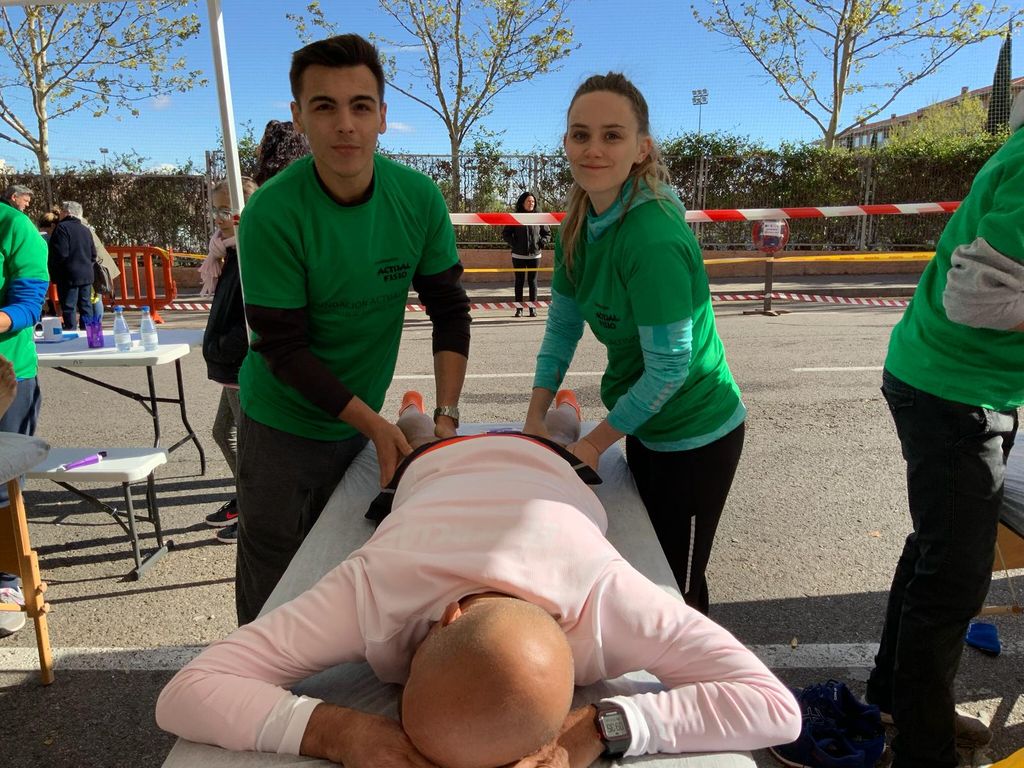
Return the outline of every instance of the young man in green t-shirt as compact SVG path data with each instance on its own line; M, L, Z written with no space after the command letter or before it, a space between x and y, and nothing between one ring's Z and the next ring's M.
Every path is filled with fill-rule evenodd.
M981 607L989 587L1007 458L1018 428L1018 409L1024 402L1024 132L1024 97L1017 98L1010 122L1016 131L977 174L970 192L947 225L904 316L892 332L881 388L892 413L907 465L908 491L913 532L908 536L892 583L882 637L866 696L892 718L899 732L893 742L894 768L957 766L957 741L979 745L992 736L982 724L955 714L953 684L969 623Z
M469 308L448 211L436 185L428 177L376 154L377 137L385 131L384 76L375 47L351 33L312 43L294 54L290 73L294 125L309 141L312 155L295 162L258 190L246 206L239 228L239 255L247 320L253 332L252 346L239 374L242 415L238 429L238 488L239 528L235 602L240 624L254 619L355 455L369 439L375 444L384 485L401 459L410 449L399 429L378 414L394 373L409 287L416 288L432 322L438 437L454 436L469 347Z

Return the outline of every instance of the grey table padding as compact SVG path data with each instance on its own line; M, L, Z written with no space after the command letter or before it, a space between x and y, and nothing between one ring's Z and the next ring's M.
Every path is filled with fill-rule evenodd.
M264 613L296 596L311 586L369 538L374 526L362 516L379 490L379 470L372 442L357 456L265 606ZM678 590L636 490L620 447L615 445L603 455L600 467L603 484L594 488L605 507L609 517L608 538L625 557L648 578L678 595ZM295 692L327 700L335 704L395 717L398 686L381 684L365 664L340 665L309 678L292 688ZM164 763L164 768L241 768L245 766L297 766L328 765L325 761L289 756L232 752L179 739ZM720 753L716 754L660 755L625 760L626 765L642 764L664 768L753 768L754 763L748 754ZM656 689L660 684L650 675L641 673L577 689L574 704L581 705L609 695ZM512 424L463 425L460 434L472 434L499 428L508 430ZM617 761L602 760L594 765L618 765Z
M1018 443L1011 452L1008 460L1005 479L1004 502L1001 514L1001 521L1018 535L1024 538L1024 445L1020 445L1024 438L1018 437Z
M41 439L20 434L3 432L0 436L0 483L5 483L14 478L21 476L44 459L48 454L50 447L48 443Z

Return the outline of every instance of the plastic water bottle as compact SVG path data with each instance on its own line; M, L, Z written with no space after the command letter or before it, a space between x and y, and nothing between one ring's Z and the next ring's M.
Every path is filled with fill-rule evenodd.
M115 347L118 352L127 352L131 351L132 345L130 332L125 318L123 312L124 306L115 306L114 337Z
M157 351L159 343L156 326L153 320L148 306L141 306L142 317L140 329L141 341L143 349L148 352Z

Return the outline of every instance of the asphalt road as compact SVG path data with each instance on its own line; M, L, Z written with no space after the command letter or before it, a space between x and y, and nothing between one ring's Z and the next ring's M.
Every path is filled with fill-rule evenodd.
M719 328L750 413L745 451L718 535L710 569L712 617L756 648L786 681L798 686L836 676L863 690L894 564L909 526L902 466L895 434L877 387L889 332L902 310L802 305L777 318L742 314L753 305L728 304L717 307ZM154 725L151 710L161 687L193 648L225 635L235 626L233 600L234 548L218 543L202 518L232 495L229 471L209 435L219 395L197 350L183 360L190 415L210 458L206 475L201 477L195 448L183 446L158 473L158 491L165 528L176 548L139 582L124 578L132 563L122 530L54 484L30 480L26 489L31 535L49 591L51 642L61 655L54 685L43 688L30 668L35 639L31 626L0 643L0 711L6 715L0 745L0 766L159 766L174 740ZM475 319L470 369L461 406L465 422L520 421L525 411L544 318L515 320L504 313L480 312ZM39 373L45 400L38 434L56 446L145 445L153 433L149 418L139 405L50 369ZM1024 625L1019 617L996 620L1006 650L994 659L967 648L958 680L958 701L992 723L997 736L989 749L965 757L978 766L1024 745ZM394 413L405 388L421 388L431 402L430 326L422 314L407 317L397 375L383 412ZM568 383L576 389L587 419L604 416L597 392L604 351L588 333L580 345ZM143 387L142 370L113 369L99 376L126 386ZM168 313L168 327L203 327L204 314ZM1000 575L994 580L990 602L1009 601L1007 581ZM158 387L169 393L173 387L172 366L157 370ZM166 437L176 440L173 410L163 410ZM114 502L116 491L103 488L101 497Z

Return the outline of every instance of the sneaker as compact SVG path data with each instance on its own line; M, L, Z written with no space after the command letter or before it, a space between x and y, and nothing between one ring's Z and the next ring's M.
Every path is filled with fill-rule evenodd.
M0 612L0 638L9 636L22 629L26 623L26 613L22 611L5 611ZM16 585L0 588L0 603L24 606L24 597L20 586Z
M992 740L993 735L989 727L977 718L956 713L955 725L956 733L956 740L958 747L973 749L987 745ZM890 713L880 712L880 721L885 725L891 726L895 723Z
M237 544L238 528L237 521L217 531L216 535L216 539L222 543L229 544Z
M515 311L514 316L515 318L519 318L523 316L523 313L522 308L517 308Z
M399 417L408 407L415 407L421 413L425 412L424 402L422 394L414 390L409 390L404 395L399 410Z
M562 389L557 392L555 396L555 406L559 407L564 404L570 405L576 412L577 418L581 420L581 409L574 392L570 389Z
M769 751L780 763L795 768L864 768L864 754L852 745L834 721L821 717L805 714L800 735L797 740L788 744L770 747Z
M808 686L796 695L805 716L818 717L833 721L855 749L863 753L865 768L872 768L878 761L885 747L885 734L881 719L881 714L877 706L861 702L842 681L829 680L825 683Z
M207 525L218 528L231 525L238 519L237 499L234 498L224 504L215 512L205 517Z
M536 309L531 307L529 310L529 317L533 318L537 318L537 314Z

